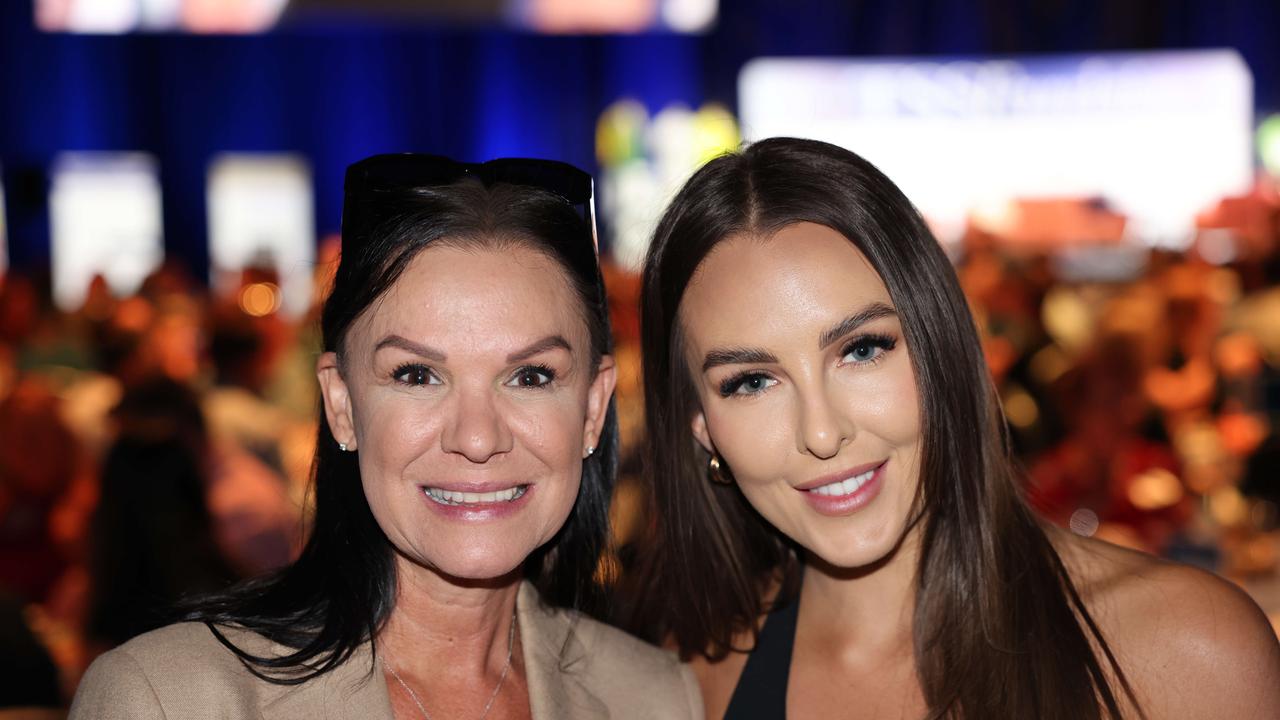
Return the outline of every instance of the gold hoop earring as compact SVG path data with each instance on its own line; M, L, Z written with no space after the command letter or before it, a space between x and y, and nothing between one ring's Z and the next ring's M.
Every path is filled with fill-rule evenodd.
M727 469L720 460L718 455L712 454L708 463L708 477L713 483L725 485L733 485L733 481L728 475Z

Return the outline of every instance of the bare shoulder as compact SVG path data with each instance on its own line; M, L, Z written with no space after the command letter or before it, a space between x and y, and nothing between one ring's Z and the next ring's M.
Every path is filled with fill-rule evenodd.
M1237 586L1211 573L1098 541L1080 538L1058 530L1049 533L1083 599L1150 717L1260 719L1280 716L1280 644L1270 623L1252 599Z

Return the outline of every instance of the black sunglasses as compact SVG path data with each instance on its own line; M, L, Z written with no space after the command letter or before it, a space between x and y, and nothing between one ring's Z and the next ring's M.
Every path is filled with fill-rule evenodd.
M395 195L418 188L451 184L467 177L474 177L486 185L501 183L533 187L557 194L576 209L588 228L594 250L598 254L599 249L594 216L593 181L589 174L567 163L549 160L521 158L502 158L480 163L459 162L443 156L413 153L375 155L350 165L345 175L342 232L344 240L362 238L383 215L380 204Z

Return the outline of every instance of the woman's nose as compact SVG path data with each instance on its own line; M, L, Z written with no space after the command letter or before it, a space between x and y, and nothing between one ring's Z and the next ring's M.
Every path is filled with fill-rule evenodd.
M483 463L495 455L511 450L512 436L492 391L485 389L457 389L452 409L453 415L442 436L443 451L464 455L470 462Z
M840 405L824 387L818 386L801 392L798 400L800 407L797 435L798 450L803 453L808 453L820 459L828 459L835 456L843 445L851 439L852 433L849 422Z

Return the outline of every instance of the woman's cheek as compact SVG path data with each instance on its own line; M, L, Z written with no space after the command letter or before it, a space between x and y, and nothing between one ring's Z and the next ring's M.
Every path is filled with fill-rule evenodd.
M381 396L372 393L365 403L357 407L356 422L358 443L364 459L372 453L376 467L387 468L407 464L414 457L422 453L439 431L443 416L432 399L411 397L401 394L390 394Z
M842 384L842 397L839 402L843 410L849 429L855 436L860 432L873 434L879 439L895 445L912 443L919 436L919 397L909 359L905 354L901 357L888 360L891 364L866 371L849 373L847 382Z
M508 425L526 447L539 456L553 456L572 455L576 457L585 415L573 396L566 393L564 397L551 397L516 403L509 410Z
M766 407L766 403L756 402L750 408L720 407L707 414L708 430L719 454L738 481L749 483L758 478L770 478L776 475L794 449L794 443L787 440L794 435L789 429L790 417L774 408ZM723 404L734 402L731 398Z

